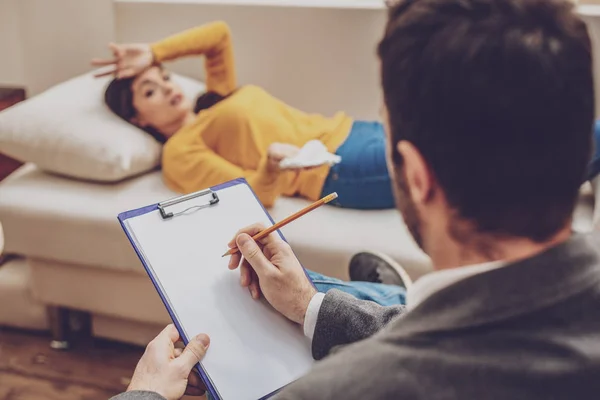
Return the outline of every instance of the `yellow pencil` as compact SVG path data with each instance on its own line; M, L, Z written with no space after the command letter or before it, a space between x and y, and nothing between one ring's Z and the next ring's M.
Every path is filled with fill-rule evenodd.
M339 196L335 192L321 199L301 210L293 214L279 222L253 236L253 240L257 241L261 240L282 227L297 219L319 207L330 202ZM228 250L222 257L235 254L240 250L236 247Z

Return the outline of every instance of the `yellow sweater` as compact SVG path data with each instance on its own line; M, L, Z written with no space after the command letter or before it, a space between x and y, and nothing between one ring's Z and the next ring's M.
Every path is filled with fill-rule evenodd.
M287 105L256 86L244 86L237 90L232 43L228 26L222 22L216 22L180 33L152 45L155 61L162 62L189 55L205 55L206 84L207 90L230 96L209 109L200 112L194 122L183 127L166 142L163 151L162 164L164 180L171 189L184 193L201 190L232 179L245 177L265 206L271 206L277 197L283 194L289 196L300 195L312 200L318 199L329 171L328 166L300 172L271 172L267 170L267 149L272 142L288 143L300 147L310 140L317 139L323 142L330 152L335 152L348 136L353 120L341 112L332 118L307 114Z

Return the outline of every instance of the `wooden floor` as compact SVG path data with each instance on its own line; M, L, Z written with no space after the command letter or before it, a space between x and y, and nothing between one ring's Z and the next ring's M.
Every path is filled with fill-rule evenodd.
M75 344L72 350L65 352L54 351L49 348L49 337L45 334L25 332L0 327L0 400L105 400L126 389L133 371L143 351L141 348L105 341L86 339Z

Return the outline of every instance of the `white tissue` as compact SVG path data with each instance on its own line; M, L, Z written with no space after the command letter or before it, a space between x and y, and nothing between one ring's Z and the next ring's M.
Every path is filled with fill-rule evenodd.
M323 165L334 165L341 162L341 157L329 152L323 143L317 140L313 140L306 143L294 157L283 159L279 165L281 169L293 169L317 167Z

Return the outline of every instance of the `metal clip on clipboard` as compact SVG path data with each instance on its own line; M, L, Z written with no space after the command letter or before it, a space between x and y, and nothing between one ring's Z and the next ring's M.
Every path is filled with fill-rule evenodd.
M164 220L169 219L175 216L183 214L191 210L196 210L212 206L219 202L219 198L216 192L209 189L207 190L201 191L182 196L165 201L158 204L158 208ZM182 211L174 213L172 212L167 212L164 208L179 204L199 197L211 195L211 197L207 203L192 206Z

